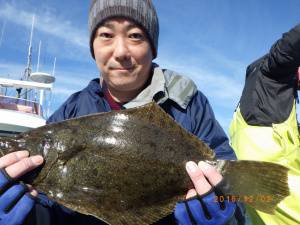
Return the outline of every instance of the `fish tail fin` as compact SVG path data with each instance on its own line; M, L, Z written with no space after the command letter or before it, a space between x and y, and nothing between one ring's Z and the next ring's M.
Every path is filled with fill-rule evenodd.
M229 185L225 192L226 195L230 197L232 201L240 201L251 206L256 209L266 213L273 214L277 204L289 195L288 178L288 168L278 164L268 162L252 161L243 160L231 161L220 160L217 164L217 168L219 167L221 173Z

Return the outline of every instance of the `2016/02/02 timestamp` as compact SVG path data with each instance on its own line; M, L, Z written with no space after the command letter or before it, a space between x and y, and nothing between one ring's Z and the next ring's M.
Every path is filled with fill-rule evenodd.
M215 195L214 203L215 202L226 202L224 201L233 202L242 202L247 203L260 202L264 202L264 203L268 202L272 202L273 198L271 195L240 195L242 196L236 195Z

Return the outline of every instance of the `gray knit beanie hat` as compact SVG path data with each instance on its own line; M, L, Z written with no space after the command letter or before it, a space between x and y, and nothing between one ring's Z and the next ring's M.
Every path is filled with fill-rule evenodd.
M99 26L105 22L105 20L115 17L124 17L129 19L133 21L143 29L146 33L151 45L153 54L153 58L156 58L157 54L158 41L159 31L159 25L156 11L153 4L151 0L93 0L90 8L89 17L90 46L90 50L93 58L95 58L94 53L93 47L93 43L96 31Z

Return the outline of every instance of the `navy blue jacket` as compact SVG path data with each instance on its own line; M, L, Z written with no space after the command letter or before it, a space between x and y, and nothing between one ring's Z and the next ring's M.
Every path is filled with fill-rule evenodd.
M236 159L236 157L223 130L215 118L212 110L206 97L199 91L197 91L189 103L185 110L170 98L160 105L165 111L169 114L183 127L190 132L197 136L211 147L216 152L216 158L223 159ZM68 100L48 119L47 123L57 122L68 119L99 112L105 112L112 111L104 96L98 79L93 79L86 88L70 96ZM38 203L33 211L32 211L25 224L38 225L65 225L69 224L76 225L82 225L84 224L95 225L105 224L94 217L84 215L70 210L50 200L44 195L40 194ZM171 215L155 224L176 224L174 217ZM239 208L236 212L236 218L241 218L237 220L243 221L243 214Z

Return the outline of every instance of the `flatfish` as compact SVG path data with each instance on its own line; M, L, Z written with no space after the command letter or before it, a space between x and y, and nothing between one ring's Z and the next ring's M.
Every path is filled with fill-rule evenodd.
M289 190L287 182L287 169L281 165L265 162L216 160L214 152L203 142L180 126L155 103L150 103L141 107L106 113L93 114L45 126L11 137L0 137L0 155L4 155L10 152L27 149L31 155L40 154L45 158L45 163L39 170L24 177L23 180L30 183L36 188L61 204L79 212L92 215L114 225L128 224L133 225L150 224L171 213L177 201L184 200L187 189L191 187L191 182L185 170L185 163L191 160L196 161L205 160L215 164L229 184L223 196L234 196L234 201L240 201L266 213L272 213L279 202L289 195Z

